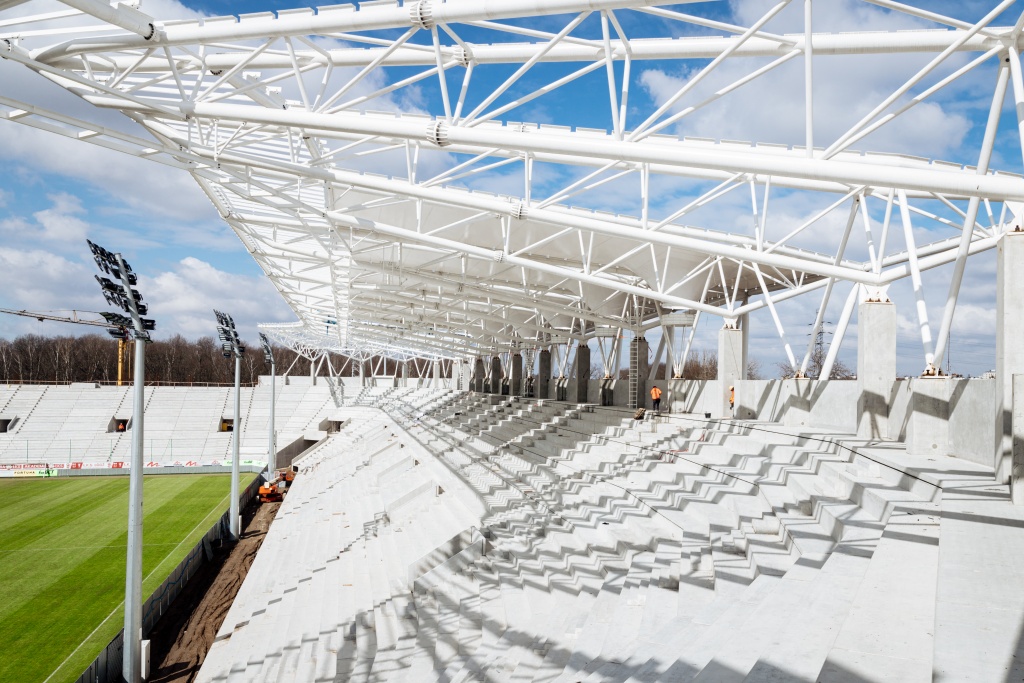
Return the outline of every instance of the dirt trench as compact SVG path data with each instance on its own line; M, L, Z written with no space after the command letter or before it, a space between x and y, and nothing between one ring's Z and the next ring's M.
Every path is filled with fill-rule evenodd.
M213 560L203 564L151 633L151 667L149 683L191 683L196 677L203 661L266 535L281 503L260 504L255 498L243 511L242 532L236 545L226 542L220 547L215 547Z

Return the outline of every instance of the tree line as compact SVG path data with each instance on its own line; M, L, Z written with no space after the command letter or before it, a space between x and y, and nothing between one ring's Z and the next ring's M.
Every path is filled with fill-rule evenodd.
M116 382L118 378L118 342L104 335L67 336L47 336L28 334L9 340L0 338L0 381L10 383L33 382L57 383L82 382ZM209 336L190 341L179 334L166 340L154 341L148 344L146 350L145 379L147 383L232 383L234 379L234 362L223 356L219 342ZM245 344L246 350L241 363L241 382L255 385L259 376L271 374L260 345ZM278 375L290 369L289 375L310 375L311 361L286 347L274 345L273 349ZM341 375L351 375L354 367L342 357L333 359L335 369L343 368ZM130 379L134 353L129 347L125 357L124 380Z
M83 336L47 336L28 334L9 340L0 338L0 382L10 383L33 382L53 383L88 382L116 382L118 378L118 342L106 336L96 334ZM145 378L147 383L167 383L220 384L233 382L234 362L223 357L219 342L211 337L188 340L179 334L166 340L152 342L147 345ZM308 376L315 362L286 347L275 345L273 349L278 375ZM686 379L708 380L717 378L717 355L710 351L694 351L687 360L683 374ZM248 343L241 364L241 382L255 385L260 375L270 375L261 346ZM367 374L401 375L400 362L376 357L367 362ZM333 355L330 359L338 376L358 376L358 365L343 355ZM808 368L808 376L817 377L823 364L823 354L816 349ZM838 360L832 368L831 379L849 379L854 374ZM418 367L410 362L408 369L408 377L429 376L432 369L425 363ZM131 380L132 349L127 349L124 367L124 380ZM761 376L759 363L752 359L748 365L748 377L755 380ZM781 376L793 376L794 369L779 365ZM667 369L662 362L655 377L666 378ZM621 379L628 379L628 369L620 370ZM594 367L592 374L596 378L604 374ZM317 374L329 374L325 366ZM446 365L444 374L451 372Z

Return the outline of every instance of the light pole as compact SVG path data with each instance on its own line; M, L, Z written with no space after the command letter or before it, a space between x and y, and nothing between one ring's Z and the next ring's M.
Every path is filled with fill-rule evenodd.
M269 424L269 438L268 455L267 476L268 482L273 478L273 474L276 470L276 439L275 424L276 402L276 367L271 345L265 334L260 333L260 338L263 348L266 362L270 363L271 373L271 394Z
M144 378L145 346L150 340L149 331L155 330L155 321L141 317L149 312L138 291L132 288L137 282L137 277L119 253L113 253L87 240L97 265L102 272L118 279L119 285L107 277L96 276L107 303L128 313L131 318L113 313L102 314L107 321L120 327L116 332L123 337L130 331L135 340L134 399L132 422L132 440L127 541L123 675L127 683L140 683L142 672L142 558L143 536L143 482Z
M239 447L240 419L240 363L245 350L239 338L232 317L224 313L214 310L218 323L217 327L224 357L230 358L234 355L235 363L234 388L234 415L232 429L232 453L231 490L229 520L229 532L232 540L238 540L240 533L239 508L239 476L240 462Z

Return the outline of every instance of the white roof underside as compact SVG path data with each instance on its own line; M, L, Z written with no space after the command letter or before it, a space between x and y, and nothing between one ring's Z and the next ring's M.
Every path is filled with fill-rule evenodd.
M0 37L7 37L5 57L34 70L100 108L121 110L144 128L153 139L100 127L38 106L27 92L0 96L3 117L190 171L296 314L297 325L266 329L291 345L364 355L454 357L604 335L608 329L645 329L670 310L687 310L733 318L845 280L878 292L897 279L953 261L965 233L970 254L992 248L1014 217L1010 202L1024 201L1024 179L1002 169L973 167L979 156L948 162L852 146L873 132L944 87L998 56L1021 32L941 17L908 5L890 8L934 29L813 35L814 59L837 59L857 70L859 59L892 54L959 55L947 66L940 58L896 93L867 103L877 110L809 155L802 136L757 143L686 137L685 116L723 102L751 82L774 78L791 59L804 60L805 35L772 31L775 8L754 26L733 26L704 13L702 6L641 0L385 2L167 23L137 11L84 0L65 2L94 17L33 18L20 3L0 3ZM626 64L632 64L634 93L639 65L688 75L674 97L658 106L627 95ZM896 239L898 217L936 223L923 246ZM603 91L605 129L588 129L590 103L572 99ZM796 195L809 198L803 216L777 216L770 207ZM962 233L971 200L984 199L988 223ZM552 114L552 124L520 124L529 102ZM718 62L745 65L738 80L719 78ZM519 20L546 15L547 32ZM759 116L723 107L723 116ZM622 26L650 33L629 38Z

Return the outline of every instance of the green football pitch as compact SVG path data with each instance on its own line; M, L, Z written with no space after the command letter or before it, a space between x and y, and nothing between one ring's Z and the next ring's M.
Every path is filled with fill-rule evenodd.
M0 479L0 611L0 682L73 682L123 626L128 492L128 477L101 476L38 480ZM157 475L144 478L144 502L143 597L152 594L229 506L230 475ZM246 486L255 475L243 474L240 487Z

